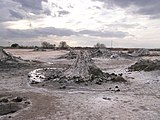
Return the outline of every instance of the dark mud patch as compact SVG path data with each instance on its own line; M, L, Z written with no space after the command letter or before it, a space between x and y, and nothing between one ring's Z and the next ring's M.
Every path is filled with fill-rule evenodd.
M28 106L30 103L29 99L25 97L11 95L7 95L1 94L0 97L0 116L6 115L18 112L18 111L23 109L27 107L28 107Z
M128 68L130 72L131 71L149 71L160 70L160 60L152 60L154 61L150 60L141 60L137 62L133 65Z

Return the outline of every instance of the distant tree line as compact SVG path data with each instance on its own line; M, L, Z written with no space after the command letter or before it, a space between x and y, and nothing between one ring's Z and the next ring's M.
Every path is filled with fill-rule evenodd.
M48 42L45 41L41 43L42 48L49 49L55 48L57 46L54 44L52 44Z
M19 48L20 47L19 44L15 43L10 46L13 48Z
M57 47L56 44L52 44L48 42L44 41L41 43L41 48L48 49L68 49L68 47L71 47L66 43L68 42L63 41L62 40ZM36 48L39 46L20 46L19 44L15 43L11 45L11 48L32 48L36 47ZM92 47L97 48L106 48L105 44L99 43L96 44Z
M44 41L45 42L42 42L41 46L43 47L41 48L48 49L57 49L55 48L60 49L66 49L70 46L68 45L67 44L65 41L61 41L57 47L56 46L55 44L52 44L48 42Z
M61 41L57 47L56 44L52 44L48 42L44 41L45 42L42 42L40 47L36 46L24 46L20 45L17 43L11 44L11 46L9 47L14 48L37 48L50 49L68 49L68 47L70 47L65 41Z
M52 44L48 42L45 41L41 43L41 46L24 46L20 45L17 43L11 44L11 46L9 47L3 47L6 48L14 48L29 49L39 48L50 49L64 49L64 50L69 48L70 46L66 43L68 42L62 41L60 42L59 45L56 46L56 44ZM79 49L85 50L98 48L102 49L100 48L106 48L105 44L101 43L97 43L92 47L70 47L73 49L81 50ZM128 52L139 49L140 48L107 48L107 49L118 51L116 50L121 51L130 51ZM149 50L152 51L160 51L160 48L155 48L151 49L147 49Z

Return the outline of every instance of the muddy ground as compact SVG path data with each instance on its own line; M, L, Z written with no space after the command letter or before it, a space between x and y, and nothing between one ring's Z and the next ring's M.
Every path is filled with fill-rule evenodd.
M113 73L123 73L123 77L129 82L125 83L116 83L110 82L100 85L82 86L80 89L72 88L65 90L56 89L52 89L45 87L40 87L32 86L28 84L28 73L33 70L40 67L49 67L60 68L65 67L72 64L74 60L60 59L55 59L60 56L67 53L67 51L48 51L40 52L29 50L11 49L7 49L5 50L11 53L16 56L20 56L24 59L28 60L39 60L45 63L40 63L40 65L22 68L18 68L4 69L0 68L0 94L11 94L15 96L22 96L28 98L31 102L31 104L15 113L10 114L6 115L0 116L0 120L159 120L160 118L160 71L156 71L146 72L143 71L139 72L128 72L127 68L131 65L135 63L138 59L126 59L122 58L118 59L94 58L96 65L106 72ZM147 57L147 59L160 59L160 57L154 57ZM114 91L118 85L119 93Z

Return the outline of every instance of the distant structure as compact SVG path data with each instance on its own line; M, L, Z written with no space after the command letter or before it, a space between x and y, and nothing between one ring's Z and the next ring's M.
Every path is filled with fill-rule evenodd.
M113 46L113 40L111 40L111 49Z

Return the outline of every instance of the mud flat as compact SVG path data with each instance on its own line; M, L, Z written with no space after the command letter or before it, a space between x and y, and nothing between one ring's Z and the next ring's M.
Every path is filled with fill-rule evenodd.
M128 67L135 64L137 62L136 60L120 58L120 59L97 58L93 58L96 65L98 67L103 71L111 74L112 73L121 74L127 81L127 83L119 83L110 81L101 85L96 84L85 86L85 85L78 89L74 88L66 89L51 89L46 86L33 86L29 85L28 73L36 69L43 68L63 68L71 66L74 62L72 60L62 59L55 59L60 55L66 54L68 51L51 51L35 52L28 50L24 50L18 49L18 53L13 49L8 51L13 55L18 57L19 55L22 59L33 60L42 60L43 63L40 63L40 65L36 66L13 68L4 69L0 68L0 91L1 95L13 96L7 100L10 101L17 97L27 98L30 103L24 108L16 112L5 115L1 115L0 120L9 120L7 119L16 120L128 120L156 120L160 119L160 93L159 95L160 87L160 72L159 70L147 72L143 71L134 71L132 72L128 71ZM159 56L155 57L154 55L154 59L160 60ZM147 57L147 59L153 59L153 57ZM39 57L37 58L32 54L35 54ZM47 56L43 53L43 52L47 52Z

